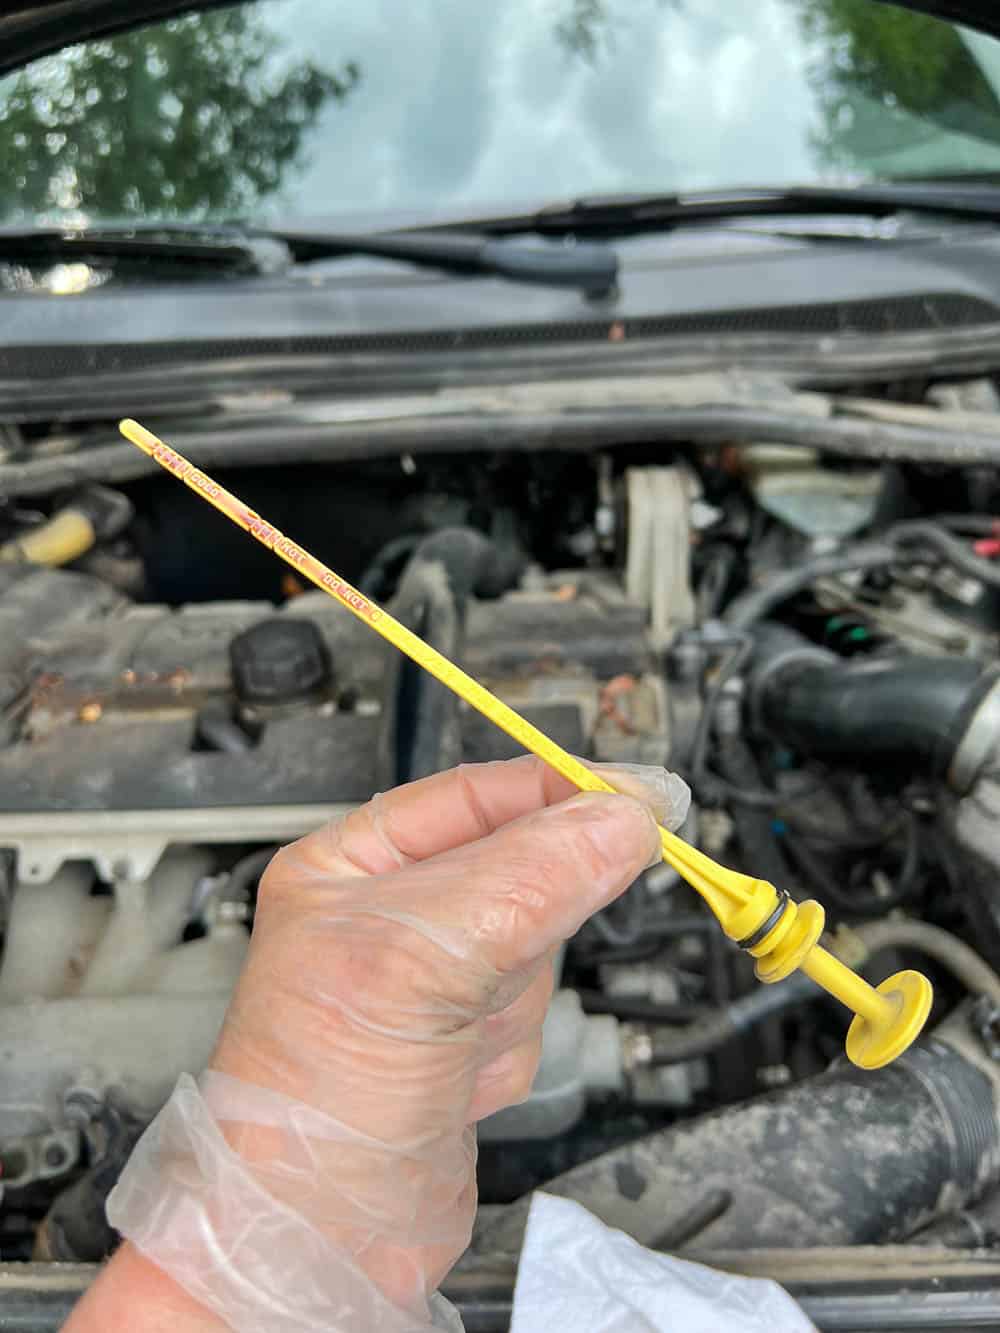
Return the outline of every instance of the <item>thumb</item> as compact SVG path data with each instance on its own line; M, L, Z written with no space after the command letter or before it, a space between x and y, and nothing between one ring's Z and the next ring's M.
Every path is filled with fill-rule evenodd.
M644 869L660 860L659 832L652 814L644 805L628 796L585 793L507 824L489 836L410 867L393 878L392 891L404 893L408 912L418 911L426 926L463 941L462 952L478 965L500 975L532 966L561 942L574 934L588 917L618 897Z

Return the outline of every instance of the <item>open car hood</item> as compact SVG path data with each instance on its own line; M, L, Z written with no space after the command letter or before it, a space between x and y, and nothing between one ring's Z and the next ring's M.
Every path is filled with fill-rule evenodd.
M179 13L219 7L234 0L8 0L0 17L0 74L13 70L37 57L73 43ZM895 3L1000 37L1000 7L995 0L873 0L873 3Z

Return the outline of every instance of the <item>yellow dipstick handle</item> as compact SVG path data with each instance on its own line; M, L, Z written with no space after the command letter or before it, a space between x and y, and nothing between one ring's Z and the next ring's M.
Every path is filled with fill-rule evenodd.
M727 869L661 826L662 857L706 900L726 935L756 958L756 974L762 982L776 982L799 968L856 1014L845 1041L848 1057L860 1067L871 1069L887 1064L901 1054L921 1032L930 1010L933 991L926 977L915 971L900 972L874 988L817 943L824 927L824 909L814 900L798 904L768 882ZM136 421L121 421L122 434L196 493L387 640L452 691L581 790L611 792L616 790L448 659Z

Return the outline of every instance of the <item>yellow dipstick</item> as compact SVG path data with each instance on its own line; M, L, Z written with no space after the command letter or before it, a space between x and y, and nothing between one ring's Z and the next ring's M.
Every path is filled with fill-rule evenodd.
M663 827L659 828L663 857L707 902L727 936L756 958L756 974L762 982L776 982L799 968L856 1014L845 1041L848 1057L858 1066L872 1070L895 1060L919 1034L929 1014L932 998L931 983L921 973L903 970L874 988L818 943L824 927L824 911L815 900L798 904L768 882L726 869ZM119 424L123 435L196 493L387 640L496 725L581 790L611 792L616 790L430 645L137 422L126 419Z

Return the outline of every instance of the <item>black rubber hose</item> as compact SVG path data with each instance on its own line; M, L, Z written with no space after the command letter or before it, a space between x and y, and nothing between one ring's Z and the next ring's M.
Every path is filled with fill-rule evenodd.
M253 749L253 742L246 732L221 708L210 705L202 709L197 716L196 723L198 736L212 749L229 754L239 754L248 752Z
M863 916L879 917L904 903L912 894L918 885L920 868L920 839L916 818L909 814L905 826L905 844L902 864L895 881L885 895L879 895L854 892L851 887L844 884L830 867L829 859L808 844L807 840L790 829L786 831L784 842L799 869L818 892L825 905L833 905L847 912ZM864 869L864 861L855 863Z
M724 617L727 624L738 630L746 630L769 615L772 610L820 578L884 567L901 558L896 546L886 543L869 545L858 545L846 552L817 557L796 564L793 568L773 576L761 587L752 589L729 604Z
M1000 566L978 555L966 541L956 536L939 523L928 520L912 520L895 525L886 535L893 544L930 548L943 558L949 565L993 588L1000 588Z
M716 1189L708 1192L700 1199L694 1203L685 1215L671 1224L652 1244L652 1248L673 1252L691 1242L711 1224L726 1212L732 1203L731 1193L727 1190Z
M243 858L232 867L222 893L223 900L240 902L249 901L252 893L277 851L277 846L268 846L251 853Z
M1000 518L989 515L974 513L966 514L937 514L933 517L935 523L947 529L981 536L994 535L1000 530Z
M453 692L406 657L394 661L395 681L390 712L395 784L400 784L422 778L460 762L461 744L457 699ZM454 594L447 569L442 570L441 562L424 560L415 555L407 566L391 609L399 619L452 661L461 659L464 631L463 602Z
M846 551L808 560L774 576L761 587L752 589L732 602L725 613L725 621L735 629L747 629L781 604L820 578L883 567L890 564L919 561L928 547L953 567L994 588L1000 587L1000 567L977 555L967 542L956 536L940 523L928 520L913 520L894 525L882 537L880 542L869 545L858 545Z
M591 917L589 925L608 948L629 948L647 938L644 928L645 916L645 897L644 884L640 881L634 885L612 905Z
M745 865L753 868L754 875L776 884L786 884L789 877L789 867L773 831L774 818L772 811L738 802L733 805L732 814L737 839ZM763 790L761 776L754 754L741 734L717 737L715 764L724 779L735 789L742 792Z
M436 559L445 564L457 595L461 596L463 587L480 598L495 599L516 585L528 562L524 551L516 541L484 536L476 530L467 527L443 529L433 534L420 544L417 553L425 559Z
M653 1032L650 1064L660 1066L681 1063L710 1054L739 1034L772 1015L820 996L821 992L815 984L801 973L797 973L783 981L757 987L747 995L703 1017L682 1030L657 1030Z
M782 798L776 793L744 781L732 782L723 777L708 772L708 751L715 711L720 701L724 687L743 670L753 651L753 641L750 635L742 631L735 631L730 635L708 641L705 646L712 651L729 648L731 653L719 670L707 692L692 742L689 765L689 782L695 793L708 803L726 801L758 810L772 810Z
M709 1191L717 1188L732 1193L732 1205L697 1238L698 1250L859 1245L905 1238L939 1214L963 1205L1000 1180L1000 1145L995 1076L951 1042L938 1038L923 1041L882 1071L862 1071L842 1061L822 1075L769 1095L633 1141L576 1167L543 1185L546 1192L577 1200L605 1222L649 1246ZM514 1203L479 1237L483 1252L517 1253L530 1200Z
M596 1014L609 1014L626 1021L684 1025L705 1016L705 1005L691 1002L660 1003L636 996L608 995L605 991L575 988L585 1013Z
M748 633L738 631L719 639L705 642L704 647L712 653L728 650L728 655L718 671L707 692L692 742L690 764L692 784L697 791L711 780L706 775L707 754L714 714L723 690L727 683L741 672L749 660L753 651L754 641Z
M384 595L383 584L394 564L408 554L410 562L421 561L443 565L453 595L460 604L473 594L487 598L498 597L516 582L524 566L524 555L512 544L501 544L475 529L465 526L441 528L418 539L411 535L395 539L383 546L359 583L362 590L372 595Z
M806 640L802 656L790 656L785 664L769 655L766 638L761 640L764 651L757 657L751 682L757 721L770 736L807 755L838 761L863 756L866 762L894 763L937 776L945 775L979 704L997 679L972 659L913 656L863 661L809 660Z
M383 598L390 571L395 564L408 558L420 539L416 534L406 534L393 539L384 544L359 579L357 585L360 591L370 597Z
M713 939L720 934L717 923L710 915L681 914L659 917L650 911L643 938L633 945L604 945L598 940L588 939L585 932L570 941L574 954L583 964L595 964L644 961L657 956L663 949L665 940L684 934L703 934ZM602 1010L595 1009L591 1012L615 1012L610 1009Z

